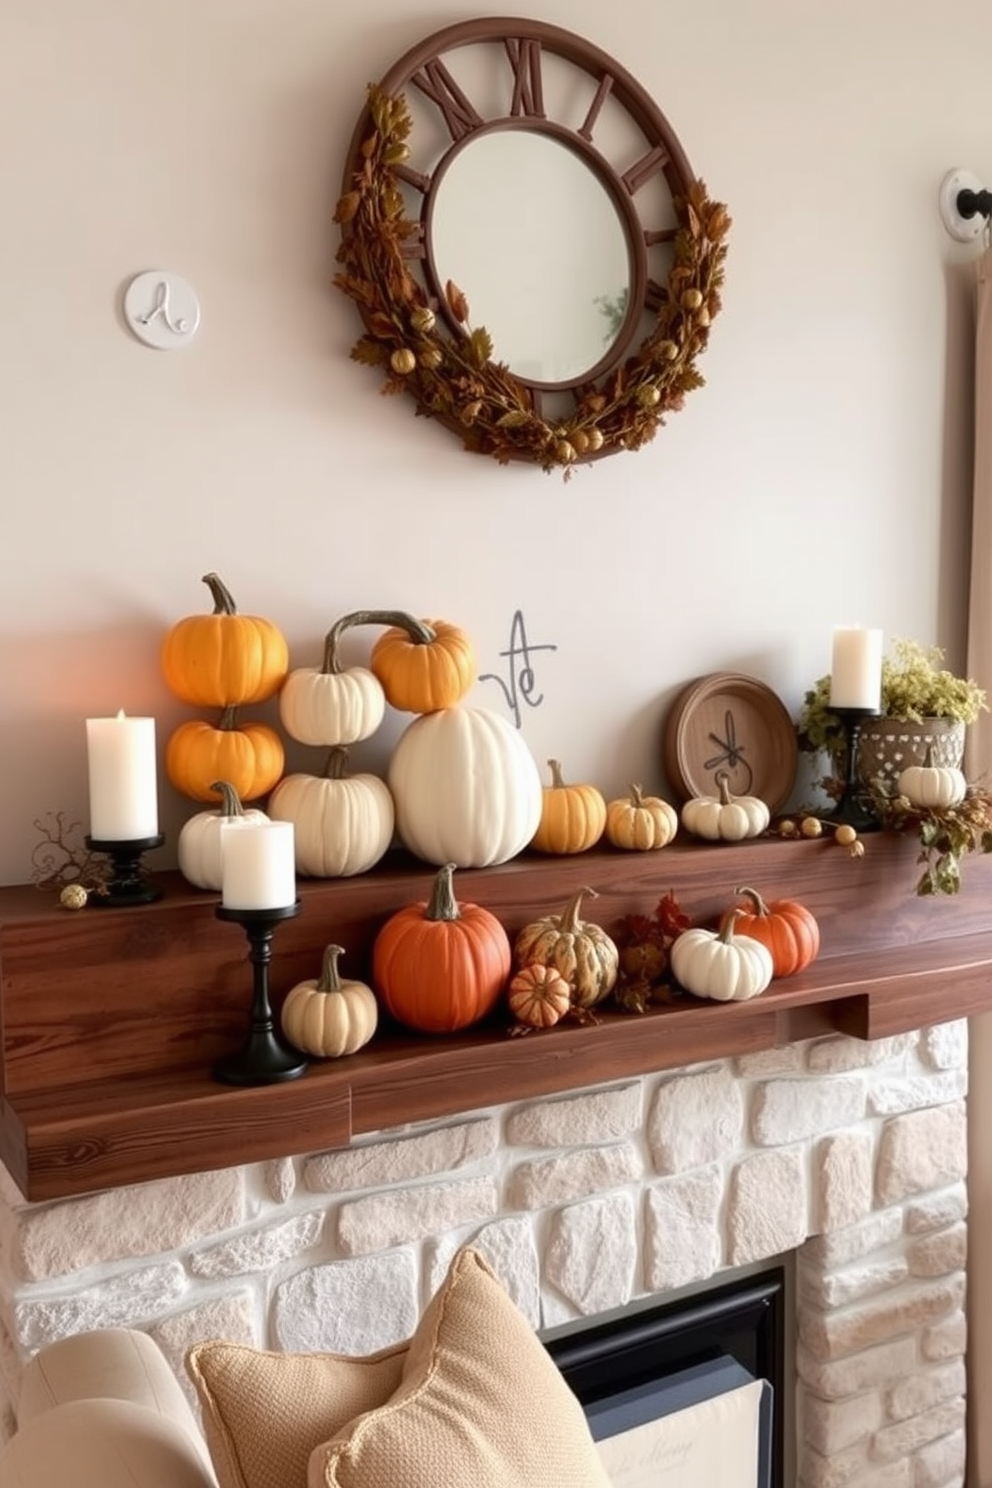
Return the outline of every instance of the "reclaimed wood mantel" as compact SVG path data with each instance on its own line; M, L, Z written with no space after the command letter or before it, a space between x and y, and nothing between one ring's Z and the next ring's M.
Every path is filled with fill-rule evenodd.
M871 1040L992 1008L992 857L966 860L962 893L952 898L919 898L916 840L879 832L865 836L865 857L855 860L831 842L764 840L725 845L679 841L660 852L636 855L603 848L570 859L523 855L504 865L455 874L457 898L483 904L501 918L511 936L532 918L559 909L579 886L596 890L582 912L609 930L627 912L648 912L671 890L695 923L709 923L746 883L768 898L799 897L816 915L821 925L821 955L811 967L746 1003L717 1004L686 995L641 1016L606 1007L596 1026L565 1025L510 1038L505 1014L456 1036L418 1036L383 1026L365 1050L341 1060L313 1061L301 1079L249 1089L221 1085L211 1075L214 1060L244 1040L251 997L251 970L242 929L215 917L219 896L192 890L177 873L161 874L162 900L142 908L62 910L53 895L31 887L0 888L0 1157L28 1200L45 1200L152 1179L346 1145L358 1134L776 1046L835 1031ZM275 1009L295 982L318 974L323 946L332 941L344 946L343 975L365 978L374 934L390 912L428 894L434 870L399 854L360 878L300 882L302 913L276 929L270 979Z

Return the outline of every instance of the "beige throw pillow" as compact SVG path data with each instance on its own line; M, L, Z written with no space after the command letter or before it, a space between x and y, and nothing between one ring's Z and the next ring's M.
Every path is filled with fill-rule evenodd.
M530 1325L478 1252L466 1247L455 1256L446 1279L425 1312L409 1347L401 1384L388 1402L360 1417L334 1439L314 1449L309 1465L308 1488L516 1488L610 1488L582 1408Z
M220 1488L306 1488L308 1459L314 1447L342 1431L354 1417L380 1405L390 1397L400 1383L407 1345L400 1345L363 1358L324 1354L271 1353L232 1343L206 1341L190 1348L185 1365L196 1387L208 1447Z

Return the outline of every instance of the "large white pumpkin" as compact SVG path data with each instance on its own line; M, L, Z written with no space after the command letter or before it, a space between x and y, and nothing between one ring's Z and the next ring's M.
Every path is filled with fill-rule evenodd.
M185 822L180 831L177 844L178 866L186 880L196 887L220 892L222 887L221 833L225 823L232 820L265 822L269 818L258 808L244 808L233 785L226 781L214 782L212 788L222 796L221 806L216 810L199 812Z
M267 806L272 820L292 821L294 829L296 869L301 875L324 878L347 877L365 872L381 859L391 844L394 828L394 807L389 787L376 775L365 773L349 777L344 774L347 750L343 746L330 751L325 777L297 774L286 777L276 786Z
M436 866L482 867L505 862L527 847L539 824L542 806L542 784L539 768L521 734L499 715L487 709L459 705L420 716L408 725L396 744L387 774L396 809L396 827L403 842L415 855Z

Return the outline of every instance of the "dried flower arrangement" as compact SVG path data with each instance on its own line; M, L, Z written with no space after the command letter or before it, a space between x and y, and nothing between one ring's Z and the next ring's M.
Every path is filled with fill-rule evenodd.
M718 312L730 218L725 205L711 201L702 182L694 182L686 199L674 202L678 223L667 282L659 294L654 326L638 350L601 380L578 391L575 409L562 419L546 420L529 392L493 354L492 336L482 327L470 328L467 297L449 280L446 292L447 308L460 330L455 335L444 331L424 287L412 272L406 252L417 241L422 227L406 216L397 169L409 155L410 115L403 95L390 96L374 84L367 91L372 130L363 142L352 186L338 201L334 219L343 231L334 283L356 302L367 330L350 352L355 361L385 370L384 394L408 392L416 399L418 413L434 417L459 432L467 449L494 457L500 464L521 457L568 474L575 461L620 449L634 450L651 440L667 414L680 408L687 393L703 384L695 359L706 347L711 321Z

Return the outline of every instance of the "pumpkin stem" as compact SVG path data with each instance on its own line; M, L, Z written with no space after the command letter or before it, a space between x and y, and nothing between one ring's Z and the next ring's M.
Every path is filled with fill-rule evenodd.
M729 776L726 771L722 771L716 773L715 780L719 793L719 800L722 807L731 804L732 798L729 787Z
M239 728L237 710L237 705L233 704L229 704L224 707L217 725L218 729L222 731L233 731Z
M407 612L392 610L361 610L346 614L337 621L325 637L324 656L322 671L325 675L340 674L342 666L337 653L337 649L340 638L347 629L362 625L379 625L401 628L418 644L429 644L436 639L436 633L432 628Z
M597 891L589 887L583 887L578 890L568 903L560 918L559 927L562 932L577 934L582 924L578 914L584 896L597 897Z
M222 797L221 814L224 818L238 817L244 815L243 806L237 791L231 783L225 780L220 780L211 784L210 789Z
M631 784L629 787L629 795L631 804L636 808L640 808L643 804L643 795L642 786L638 784Z
M740 897L751 899L754 914L760 917L765 917L769 915L769 910L767 904L756 890L746 886L736 888L735 893Z
M346 778L346 768L349 756L347 747L342 745L335 745L330 750L325 764L324 777L328 779L337 780Z
M924 759L924 768L934 768L933 749L933 743L931 739L926 744Z
M314 990L324 993L338 992L342 989L338 967L338 959L343 953L343 949L340 945L332 944L325 947L323 954L321 974Z
M552 782L552 788L558 789L565 787L565 782L562 773L560 761L552 758L547 761L549 767L551 772Z
M209 588L214 604L213 613L233 616L238 613L235 602L229 591L216 573L211 572L203 576L202 580Z
M740 906L735 906L724 913L720 921L717 938L722 944L730 944L734 938L734 931L737 919L742 916L745 912Z
M430 901L425 911L424 918L431 921L452 921L460 919L460 913L453 889L453 874L456 864L448 863L440 868L435 877Z

